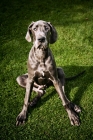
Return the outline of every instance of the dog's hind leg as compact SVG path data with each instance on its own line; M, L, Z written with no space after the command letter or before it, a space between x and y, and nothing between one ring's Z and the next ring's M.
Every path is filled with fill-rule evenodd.
M19 85L24 88L26 88L27 81L28 77L28 73L27 73L25 74L24 74L20 76L18 76L16 80ZM39 85L34 82L33 89L33 91L37 92L35 93L39 93L43 94L43 90L44 92L46 87L45 85Z
M37 93L36 97L34 97L32 101L29 101L29 106L32 107L36 105L37 103L45 93L46 92L45 89L46 87L43 85L39 85L34 82L33 89L33 91ZM18 76L16 80L19 85L24 88L26 88L27 81L28 75L28 73L27 73L25 74L24 74L20 76Z
M20 76L18 76L16 80L19 85L24 88L26 88L27 81L28 75L28 73L27 73L25 74L24 74Z
M34 107L38 102L45 93L45 92L46 91L42 90L37 93L39 94L35 96L29 103L29 107ZM35 87L34 90L37 90Z

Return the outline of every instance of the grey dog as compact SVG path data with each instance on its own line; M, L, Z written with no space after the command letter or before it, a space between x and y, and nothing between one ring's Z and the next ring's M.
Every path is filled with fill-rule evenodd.
M70 121L72 125L80 125L80 120L78 116L78 114L81 110L78 106L69 101L65 94L64 87L65 79L64 70L63 72L62 68L57 68L56 65L53 55L49 47L49 43L51 44L57 41L57 32L56 30L50 22L39 20L40 21L32 22L29 26L27 32L26 37L25 37L28 42L33 42L33 45L30 51L27 64L28 72L29 73L24 74L21 76L17 77L17 81L19 85L25 88L26 88L26 92L24 100L24 104L22 110L16 119L16 125L19 125L24 123L26 119L28 108L28 107L30 103L30 96L32 91L34 91L38 93L38 95L31 104L32 103L33 105L36 100L37 102L38 97L41 97L45 92L46 88L47 88L52 85L54 86L59 96L62 101L62 103L68 114Z

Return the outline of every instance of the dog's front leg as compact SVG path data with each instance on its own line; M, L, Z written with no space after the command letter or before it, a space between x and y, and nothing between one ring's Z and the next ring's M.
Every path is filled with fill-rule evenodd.
M28 79L26 87L26 92L24 100L24 104L22 110L18 116L17 115L16 124L17 126L23 124L25 122L28 108L30 96L31 93L33 88L33 83L35 82L31 81L30 83Z
M62 101L63 105L65 108L68 114L70 121L72 125L78 125L76 126L80 125L80 121L77 113L79 113L81 111L79 107L76 105L75 105L68 100L66 96L64 91L64 87L61 83L59 79L58 80L53 82L54 85Z
M70 102L67 98L64 91L64 85L62 85L59 79L58 80L54 80L53 83L56 90L59 95L60 99L62 100L63 106L64 106Z

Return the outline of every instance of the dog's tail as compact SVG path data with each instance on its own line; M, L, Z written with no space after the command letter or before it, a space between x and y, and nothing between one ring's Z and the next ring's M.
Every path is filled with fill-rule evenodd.
M65 77L66 81L73 80L82 75L85 73L85 70L79 73L74 76L70 77L66 77L66 79Z

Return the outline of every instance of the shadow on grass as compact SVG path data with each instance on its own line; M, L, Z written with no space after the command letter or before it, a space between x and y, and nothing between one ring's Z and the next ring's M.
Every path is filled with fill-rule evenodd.
M67 93L67 95L70 99L70 92L73 88L78 87L78 90L77 90L73 99L73 103L74 102L78 104L80 104L80 102L84 94L84 93L93 81L92 78L93 80L93 75L91 74L93 71L93 66L89 66L85 67L81 66L74 66L66 68L70 70L68 71L74 71L75 68L76 71L85 70L85 73L75 79L76 80L71 81L67 81L66 85L67 91L66 89Z

